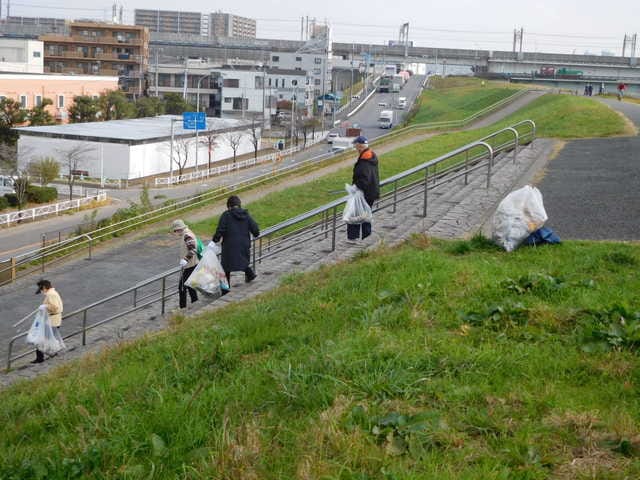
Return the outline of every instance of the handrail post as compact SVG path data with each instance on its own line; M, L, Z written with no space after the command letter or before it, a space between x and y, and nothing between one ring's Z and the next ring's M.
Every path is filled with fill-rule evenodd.
M137 305L137 287L135 287L133 291L133 307L136 307Z
M424 192L423 203L423 215L421 215L425 218L427 217L427 213L428 191L428 168L425 168Z
M44 274L45 268L45 249L46 235L44 234L42 234L42 247L41 266L42 271Z
M252 241L252 257L253 255L252 267L255 272L256 268L256 241L255 237Z
M85 346L86 344L86 327L87 315L87 311L86 308L83 312L82 331L82 345Z
M468 172L469 164L468 166L469 156L469 149L465 150L465 178L464 176L465 185L468 185Z
M335 251L336 245L336 236L337 210L337 206L334 206L333 209L332 230L332 243L331 252Z
M392 213L396 213L397 207L397 190L398 180L394 181L393 201L393 208Z
M165 311L165 302L166 282L166 277L165 275L162 279L161 294L161 315L164 315Z
M259 262L261 265L263 250L263 237L260 237L259 240Z
M518 153L519 139L519 135L516 129L512 127L508 127L504 129L510 131L514 134L514 149L513 164L515 164L517 155Z
M92 243L93 239L88 234L89 242L89 258L87 259L91 260L92 258Z
M10 369L11 365L11 355L12 351L13 343L15 339L11 339L10 343L9 344L7 358L7 371Z
M490 186L490 182L493 160L494 154L493 149L490 144L489 144L485 142L479 142L474 145L475 146L482 146L486 148L489 154L489 156L487 176L486 188L488 189Z

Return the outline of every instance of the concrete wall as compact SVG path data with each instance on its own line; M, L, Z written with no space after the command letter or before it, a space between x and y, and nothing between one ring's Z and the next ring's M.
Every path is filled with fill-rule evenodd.
M84 152L77 168L88 171L90 177L101 178L101 157L104 178L113 179L134 179L154 175L168 174L170 170L170 141L130 146L126 144L72 140L26 135L21 135L18 142L18 164L22 169L31 161L44 157L52 157L61 164L61 175L68 175L68 168L64 153L77 146L81 146ZM233 157L233 151L227 140L229 133L217 135L217 145L212 152L212 164ZM176 139L174 146L174 159L178 160L178 151L184 151L185 145L188 150L188 160L184 168L195 167L195 137L184 139ZM240 131L242 138L237 152L237 156L254 151L250 130ZM207 168L208 160L208 146L202 143L203 138L200 137L198 153L198 165L202 168ZM173 165L174 175L179 170L175 161Z

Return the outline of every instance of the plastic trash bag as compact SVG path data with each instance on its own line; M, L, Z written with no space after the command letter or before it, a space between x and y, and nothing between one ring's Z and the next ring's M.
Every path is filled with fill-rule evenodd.
M365 199L362 191L354 185L350 185L346 184L345 186L346 190L349 195L343 214L343 221L349 224L360 224L366 222L372 223L372 211Z
M53 355L66 348L63 340L59 333L58 329L51 326L48 317L47 310L43 308L38 310L26 338L26 342L33 345L39 350L48 355Z
M508 252L512 251L520 245L530 234L543 226L547 219L547 215L543 204L542 195L537 188L528 185L508 194L500 203L493 217L492 236L495 243L502 247Z
M229 286L227 282L226 276L219 260L216 251L220 248L215 244L206 247L203 256L185 283L186 286L196 289L207 294L218 294L223 290L229 290Z

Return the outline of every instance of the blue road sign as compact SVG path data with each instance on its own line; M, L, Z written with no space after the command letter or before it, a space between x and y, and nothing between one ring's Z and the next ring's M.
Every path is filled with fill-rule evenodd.
M196 130L206 130L206 116L205 112L183 112L183 129Z

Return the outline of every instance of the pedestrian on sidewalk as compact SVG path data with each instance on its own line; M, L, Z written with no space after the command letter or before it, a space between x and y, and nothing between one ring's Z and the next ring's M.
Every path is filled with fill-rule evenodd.
M44 279L42 279L37 282L37 287L36 294L43 293L43 301L39 308L46 309L50 325L54 329L54 333L59 336L59 329L61 325L63 309L63 303L59 294L52 286L51 281ZM40 363L44 362L44 353L36 348L36 359L30 363Z
M229 287L231 286L230 278L231 272L240 271L245 272L245 282L249 283L257 276L249 265L250 261L251 235L255 237L259 236L259 226L250 215L246 209L241 208L241 201L238 196L232 195L227 199L227 210L221 216L212 240L217 243L222 239L221 254L221 263L225 273Z
M174 234L181 237L180 246L180 257L179 264L182 269L179 281L179 304L180 308L186 308L187 304L187 291L189 295L192 303L196 302L198 299L197 291L184 284L198 264L197 245L197 240L195 235L187 226L183 220L177 219L172 224L172 230Z
M353 174L352 183L363 192L366 201L372 208L374 203L379 197L379 181L378 160L376 154L369 147L367 138L363 136L358 136L353 143L359 155L353 169ZM351 241L357 240L360 236L364 239L371 235L372 229L372 224L366 221L361 224L347 224L347 239Z

